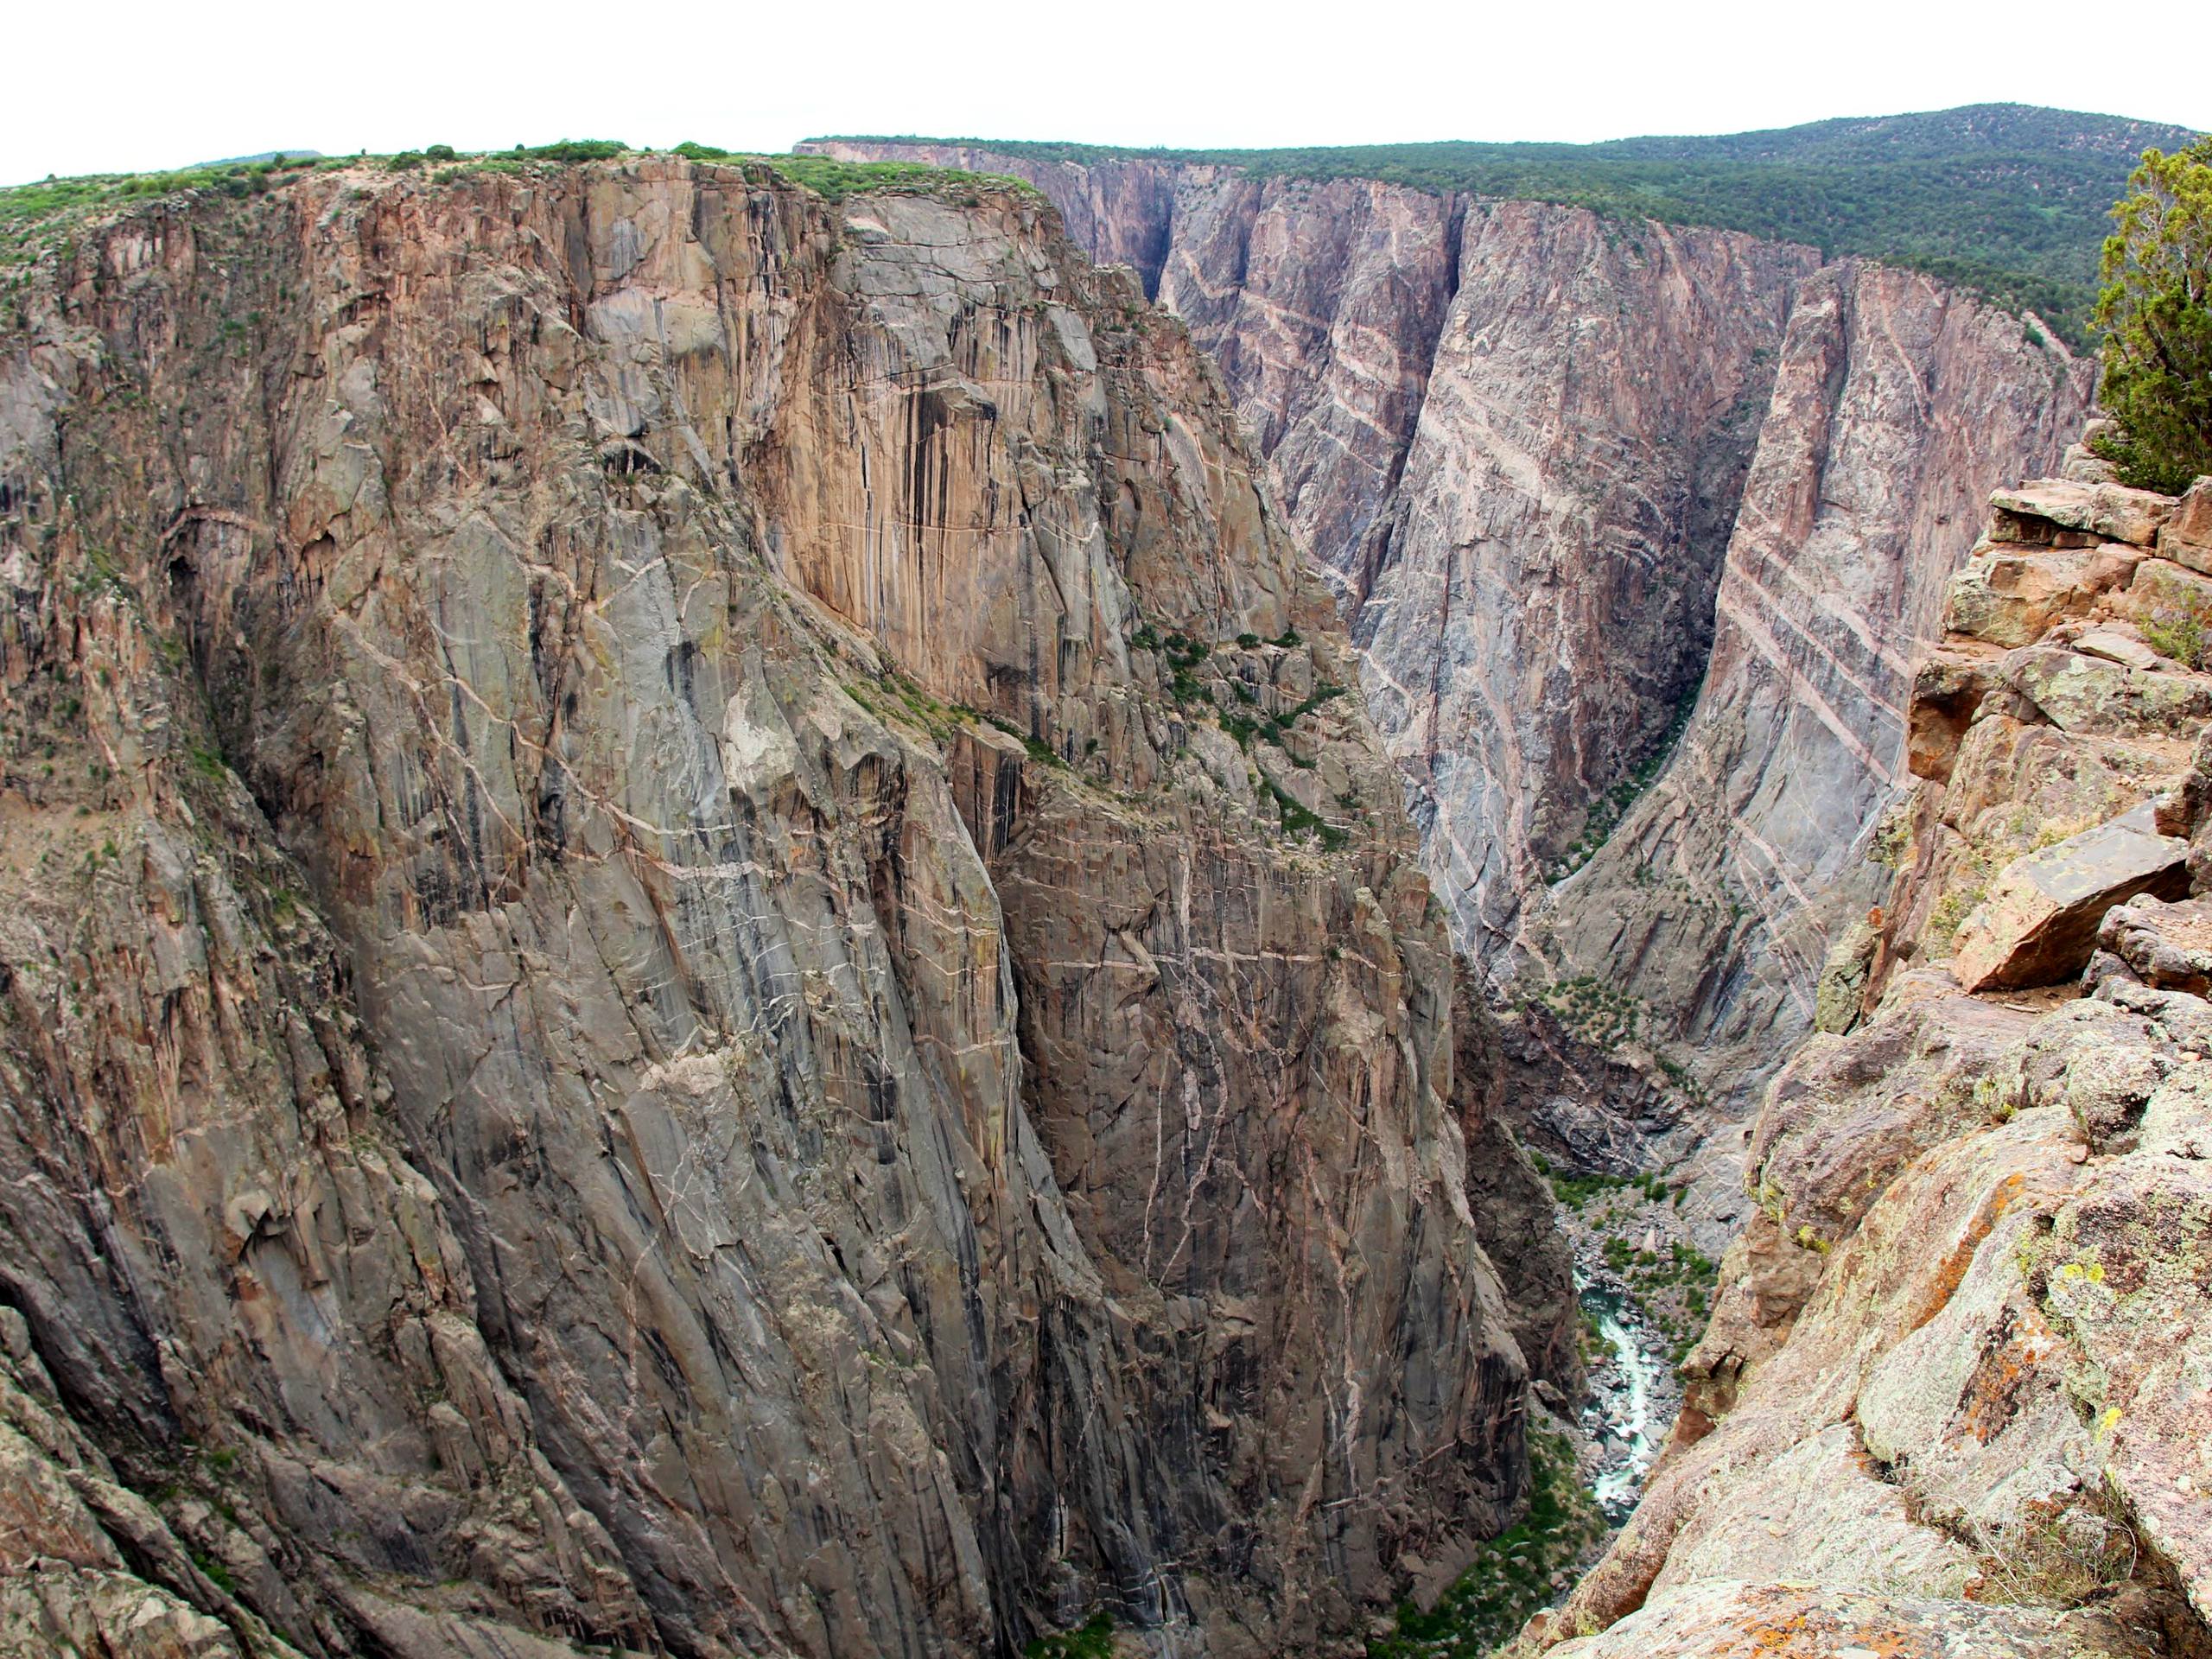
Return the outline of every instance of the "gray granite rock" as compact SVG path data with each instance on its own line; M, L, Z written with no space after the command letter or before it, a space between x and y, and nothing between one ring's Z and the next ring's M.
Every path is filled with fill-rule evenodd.
M1217 377L1125 271L1093 270L1027 192L815 196L761 168L639 159L435 180L370 166L130 209L34 276L0 351L0 692L10 709L0 844L0 1287L79 1429L229 1586L142 1554L124 1583L198 1659L256 1620L315 1659L623 1649L696 1656L998 1653L1103 1604L1192 1653L1356 1652L1370 1615L1506 1523L1523 1488L1526 1366L1470 1204L1448 945L1329 599L1268 503ZM55 1592L71 1641L108 1628L105 1579ZM86 1573L118 1573L76 1512Z

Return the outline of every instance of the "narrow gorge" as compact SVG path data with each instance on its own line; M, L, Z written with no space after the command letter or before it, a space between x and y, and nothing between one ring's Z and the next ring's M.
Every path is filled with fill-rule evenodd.
M2212 479L2129 488L2080 325L1960 263L1622 210L1617 199L1185 153L855 137L754 157L694 143L270 158L0 190L0 1659L2212 1659ZM1837 127L1935 143L1986 206L2018 185L2000 137L2055 123L2089 182L2171 128L1997 105L1729 138L1737 149Z

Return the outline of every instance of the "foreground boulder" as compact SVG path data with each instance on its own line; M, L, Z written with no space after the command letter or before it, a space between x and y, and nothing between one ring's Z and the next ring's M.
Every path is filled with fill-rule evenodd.
M2177 899L2188 893L2187 842L2158 833L2152 807L2145 805L2012 864L1999 875L1985 903L1965 920L1951 971L1963 988L1977 991L2048 984L2075 977L2089 962L2106 912L2140 893Z
M2107 912L2098 932L2098 954L2088 973L2094 981L2117 975L2152 987L2183 990L2202 996L2212 995L2212 900L2198 899L2176 904L2165 904L2147 893Z

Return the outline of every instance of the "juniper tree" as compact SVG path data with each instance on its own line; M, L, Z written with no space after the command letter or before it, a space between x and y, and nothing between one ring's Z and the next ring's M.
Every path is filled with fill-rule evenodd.
M2096 323L2102 332L2103 384L2100 399L2118 424L2097 446L2130 484L2177 493L2199 474L2212 473L2212 137L2202 137L2171 156L2150 149L2130 177L2131 193L2112 210L2119 228L2104 245Z

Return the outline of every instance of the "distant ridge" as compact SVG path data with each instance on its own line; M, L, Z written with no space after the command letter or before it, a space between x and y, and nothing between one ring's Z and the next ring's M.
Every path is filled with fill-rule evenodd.
M1584 205L1601 213L1720 227L1917 266L2047 317L2075 345L2083 344L2109 208L2144 149L2176 149L2196 135L2180 126L2016 104L1989 104L1924 113L1833 119L1789 128L1711 137L1643 137L1588 144L1452 142L1250 149L1142 149L1081 143L846 136L808 142L969 145L1033 161L1095 164L1120 159L1236 166L1258 175L1308 179L1370 178L1423 190Z
M183 170L193 171L208 168L259 163L281 157L292 160L319 160L324 158L324 153L316 149L303 148L287 148L191 163Z

